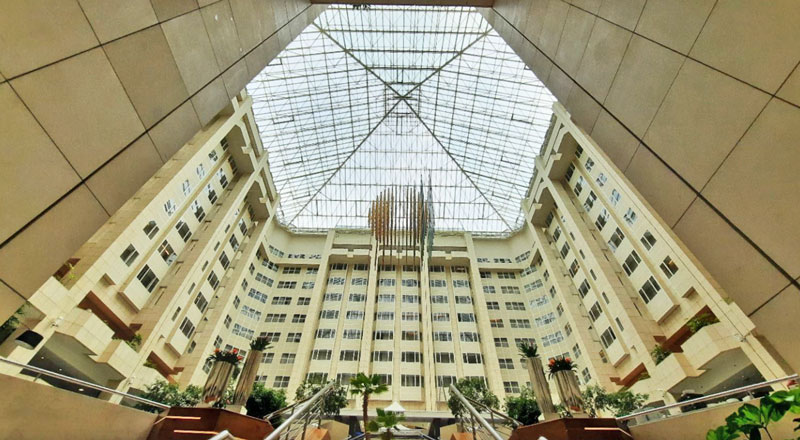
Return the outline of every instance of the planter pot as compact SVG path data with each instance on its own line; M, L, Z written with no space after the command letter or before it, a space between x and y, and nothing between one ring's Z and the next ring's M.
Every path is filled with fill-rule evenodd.
M252 391L258 371L260 361L262 357L262 352L259 350L251 350L248 355L241 373L234 393L233 402L233 406L244 406L246 403Z
M533 391L544 420L550 420L558 418L552 399L549 386L542 366L540 357L526 358L526 364L529 374Z
M572 412L582 413L583 411L582 407L583 405L576 374L573 370L562 370L554 373L554 376L558 393L561 399L561 403Z
M234 370L235 366L231 363L220 361L215 361L209 374L203 390L203 395L202 402L209 403L219 400L224 394L227 388L228 383Z

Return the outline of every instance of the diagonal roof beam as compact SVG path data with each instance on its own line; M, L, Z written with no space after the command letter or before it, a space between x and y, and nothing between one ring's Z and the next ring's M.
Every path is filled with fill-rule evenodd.
M411 110L425 128L437 143L445 152L478 192L486 201L491 208L495 211L498 216L508 228L510 230L514 229L486 195L468 173L455 158L449 150L439 138L431 129L420 116L418 112L410 105L406 103L407 107Z

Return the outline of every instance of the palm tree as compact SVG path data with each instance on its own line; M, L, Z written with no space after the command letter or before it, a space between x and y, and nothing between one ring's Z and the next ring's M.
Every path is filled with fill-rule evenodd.
M388 386L381 382L380 376L376 375L367 375L363 373L359 373L349 381L351 386L351 395L362 395L362 403L364 426L365 439L369 440L370 436L369 429L367 429L368 421L368 406L370 395L375 394L379 394L388 391Z
M381 440L390 440L393 436L391 430L396 428L399 423L405 420L404 416L390 411L388 412L381 408L376 409L377 415L376 420L370 421L368 425L368 431L374 431L378 432L382 427L386 430L381 435Z

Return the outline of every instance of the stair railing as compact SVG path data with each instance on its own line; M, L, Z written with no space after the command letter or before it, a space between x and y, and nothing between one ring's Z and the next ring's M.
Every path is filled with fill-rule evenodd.
M480 403L467 398L452 384L449 387L450 393L467 409L468 417L458 417L458 421L464 429L469 428L474 440L479 440L483 439L492 440L506 440L495 428L494 416L498 415L514 428L521 425L521 423L508 416ZM487 421L486 419L476 407L476 406L485 412L488 412L492 422Z
M270 414L264 417L265 420L288 414L286 420L282 423L265 438L265 440L292 440L297 439L299 435L301 440L305 440L308 428L316 421L316 426L320 426L323 415L323 405L324 399L333 389L335 383L330 383L321 389L311 397Z

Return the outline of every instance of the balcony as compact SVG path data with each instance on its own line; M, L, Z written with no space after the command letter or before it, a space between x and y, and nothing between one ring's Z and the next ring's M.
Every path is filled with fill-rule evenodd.
M658 389L671 391L679 393L683 390L672 390L687 379L699 376L703 372L696 370L683 353L673 353L656 366L652 376L654 386Z
M87 310L76 308L66 316L64 320L57 328L56 333L70 337L80 344L90 352L87 354L98 355L104 352L109 344L114 333L98 316Z
M104 363L122 375L126 377L130 376L135 368L139 363L139 354L134 350L123 340L113 340L102 354L94 360L98 363Z
M716 323L702 328L690 337L681 347L684 353L693 367L698 370L705 369L711 361L721 354L738 349L740 345L737 337L729 331L723 323Z

